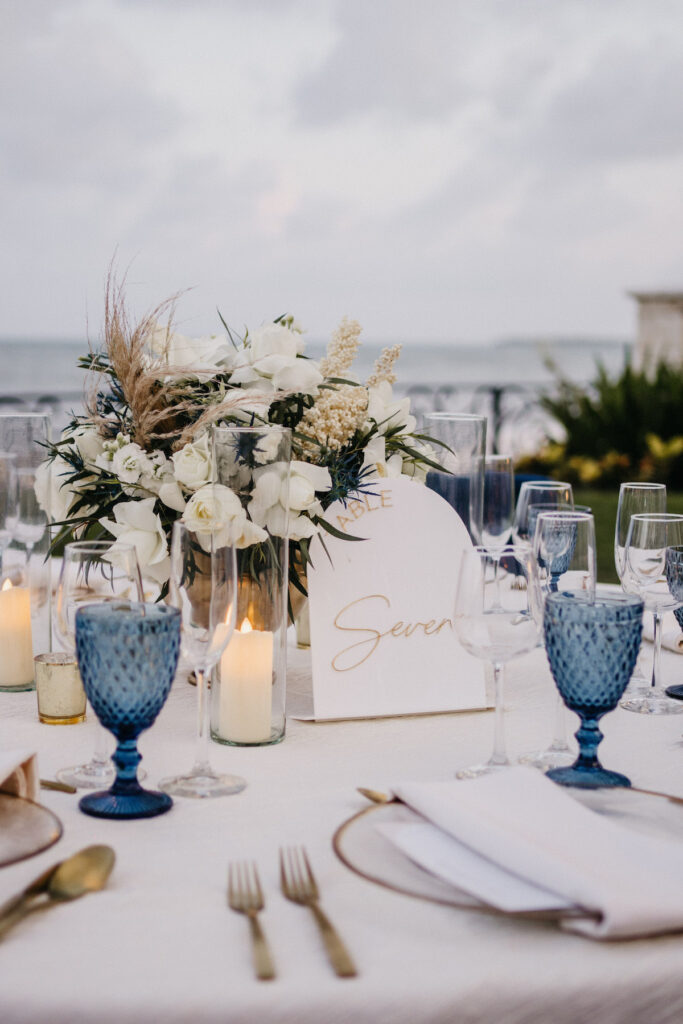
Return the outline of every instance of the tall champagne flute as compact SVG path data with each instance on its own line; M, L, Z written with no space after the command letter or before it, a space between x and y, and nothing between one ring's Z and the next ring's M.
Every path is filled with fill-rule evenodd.
M3 570L3 558L4 552L13 539L17 516L15 456L9 452L0 452L0 581L2 580Z
M683 515L663 513L640 513L631 516L624 552L625 561L622 585L627 592L636 594L643 599L646 608L653 612L654 620L654 646L653 669L650 686L644 691L621 700L620 706L630 711L647 714L659 715L683 713L683 704L667 697L661 682L661 636L662 618L665 612L679 607L681 602L671 591L666 573L666 550L683 544Z
M623 482L620 487L615 527L614 555L616 572L623 588L628 590L628 580L624 584L625 567L625 546L631 515L642 513L666 513L667 497L666 486L660 483L648 482ZM650 682L642 668L637 664L626 690L626 697L634 696L648 687ZM641 663L645 661L644 644L641 649L642 657L638 656Z
M455 603L454 626L460 642L469 653L492 664L495 684L495 723L493 751L488 761L457 772L457 778L471 778L496 771L509 765L504 734L503 689L504 666L507 662L528 652L539 644L542 617L529 610L534 587L529 586L526 593L513 586L515 572L505 567L514 565L529 583L531 568L531 552L527 546L502 548L500 562L502 577L497 588L490 569L492 550L481 547L465 550L461 562Z
M539 608L540 613L549 593L580 593L586 598L594 598L596 587L596 551L594 519L591 513L564 510L555 512L541 512L536 519L533 547L532 571L536 585L535 590L540 597ZM568 745L564 703L558 690L556 694L556 705L554 733L550 746L544 750L522 755L519 761L545 771L575 763L575 755Z
M143 602L143 592L138 560L133 546L117 541L78 541L65 546L53 613L53 621L56 637L67 652L75 654L75 620L78 609L87 605L119 601ZM91 760L87 763L62 769L57 773L57 779L67 784L86 789L101 789L113 783L115 774L108 751L107 731L97 722L95 750Z
M159 788L170 795L194 798L212 798L234 794L245 788L247 782L238 776L217 773L211 766L209 758L209 734L210 724L209 703L206 690L206 678L228 644L235 625L238 581L235 547L229 542L225 528L199 533L193 531L178 520L173 527L171 550L170 601L182 612L181 647L184 656L192 663L196 675L198 703L196 759L188 773L160 780Z
M492 550L493 569L497 587L500 550L509 543L514 513L514 473L512 456L497 454L485 457L482 536L482 545Z
M631 516L635 514L660 513L666 513L667 493L665 484L650 482L624 482L620 486L615 528L614 554L616 571L621 582L626 568L625 559L625 552L626 542Z
M36 481L36 471L30 467L22 466L17 469L17 514L14 538L25 545L26 551L26 562L29 567L33 548L43 537L47 528L47 518L45 513L39 505L35 487Z

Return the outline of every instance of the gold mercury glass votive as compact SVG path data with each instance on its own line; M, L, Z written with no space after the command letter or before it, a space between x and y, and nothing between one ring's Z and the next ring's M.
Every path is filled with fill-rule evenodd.
M76 724L85 720L86 698L75 657L62 651L37 655L34 660L39 720L44 723L57 725Z

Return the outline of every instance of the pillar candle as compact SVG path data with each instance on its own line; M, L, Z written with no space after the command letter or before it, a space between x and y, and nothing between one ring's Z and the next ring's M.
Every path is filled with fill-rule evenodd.
M25 689L32 684L34 676L31 623L30 592L28 588L13 587L8 578L0 591L0 689Z
M269 631L252 630L249 621L245 619L239 631L235 631L220 661L220 692L219 731L221 736L230 741L238 743L261 743L270 739L271 723L273 653L273 634Z

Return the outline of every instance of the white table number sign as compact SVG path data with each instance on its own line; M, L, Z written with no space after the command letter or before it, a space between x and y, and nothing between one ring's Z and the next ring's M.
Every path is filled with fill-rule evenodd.
M425 487L403 478L374 483L359 500L331 505L325 516L338 530L366 540L349 542L324 534L331 563L317 538L310 548L315 568L308 571L314 711L315 719L359 718L484 708L486 704L483 663L464 652L454 633L453 611L460 555L472 543L460 518L445 500Z

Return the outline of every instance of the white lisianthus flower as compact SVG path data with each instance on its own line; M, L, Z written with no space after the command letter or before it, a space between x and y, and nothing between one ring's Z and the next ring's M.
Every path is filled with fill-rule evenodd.
M386 434L389 429L400 428L400 434L412 434L416 428L417 423L416 418L410 414L410 397L398 400L394 399L392 387L387 381L381 381L380 383L368 389L368 400L367 419L376 423L381 434Z
M427 473L430 471L430 467L422 463L418 463L410 458L403 458L402 475L410 477L415 481L422 484L426 482ZM433 447L427 443L423 442L416 442L412 447L426 458L430 459L433 461L438 461L438 457Z
M250 334L247 345L238 355L238 361L232 370L231 383L246 385L247 389L257 385L262 388L261 381L266 379L274 390L288 390L304 394L314 394L323 379L317 364L313 361L297 358L303 351L303 340L300 333L280 324L268 324Z
M224 369L231 361L232 348L227 338L210 336L191 338L172 332L166 327L157 325L148 337L147 345L151 355L150 363L159 369L163 377L201 381L206 382Z
M180 487L173 476L173 463L167 459L163 452L157 451L148 456L149 465L147 473L140 478L138 487L159 497L164 505L182 513L185 507L185 500Z
M135 548L142 575L162 584L168 580L170 569L170 560L166 538L160 518L153 510L156 499L152 497L137 501L134 500L117 504L114 508L115 521L104 518L99 520L100 524L122 544L130 544ZM116 542L111 548L115 556Z
M137 484L143 474L151 472L151 465L145 451L136 443L128 443L114 452L111 463L111 472L124 484Z
M211 454L208 433L203 433L201 437L192 442L187 444L179 451L172 455L174 474L176 481L190 491L196 491L211 481Z
M400 476L403 469L403 459L400 453L393 453L387 460L386 455L385 437L378 435L370 440L365 449L363 466L367 467L369 471L363 474L363 481L369 481L379 479L392 479Z
M217 484L209 484L195 492L187 503L182 519L189 530L196 533L200 544L206 551L210 550L212 534L215 547L233 543L238 548L243 548L267 539L266 532L247 518L247 514L235 492L225 485Z
M80 424L73 430L66 429L62 434L62 439L71 438L86 468L95 468L97 458L102 454L104 442L96 427L92 424L84 422Z
M329 469L294 460L290 465L289 487L287 483L287 464L277 463L254 472L255 484L248 510L253 519L275 536L287 536L294 541L313 536L318 531L310 517L323 514L323 508L315 492L327 492L332 484Z

